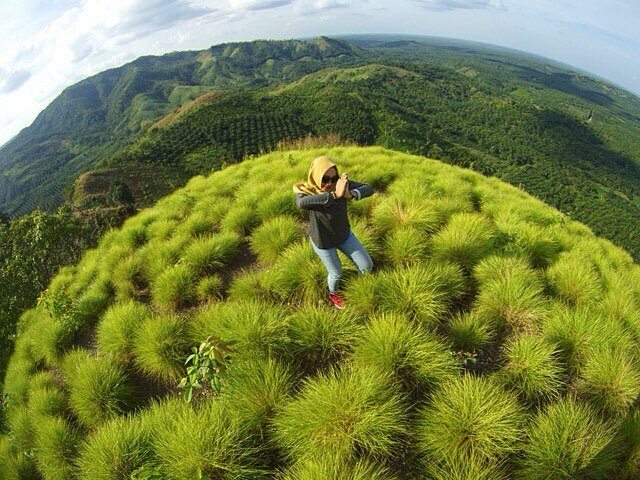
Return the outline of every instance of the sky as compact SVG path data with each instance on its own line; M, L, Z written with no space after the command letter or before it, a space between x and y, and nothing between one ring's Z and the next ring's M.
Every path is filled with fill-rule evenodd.
M596 75L640 96L640 0L393 0L219 0L0 0L0 145L4 144L23 128L29 126L40 112L68 86L106 69L122 65L142 55L161 54L173 51L200 50L219 43L260 39L286 39L369 33L426 35L478 41L529 52L560 61Z

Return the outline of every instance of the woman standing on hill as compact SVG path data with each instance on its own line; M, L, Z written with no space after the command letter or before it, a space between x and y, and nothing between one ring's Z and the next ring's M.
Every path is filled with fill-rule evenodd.
M328 271L328 287L327 292L330 299L337 308L344 308L344 302L338 293L338 286L342 271L340 260L336 249L340 249L358 268L361 274L371 273L373 265L371 258L363 246L351 230L347 215L347 200L352 198L359 200L373 194L373 189L369 184L348 180L346 172L339 176L335 163L328 156L321 156L314 159L310 166L307 181L298 182L292 186L296 195L295 202L298 207L309 211L309 228L307 232L314 250L318 255Z

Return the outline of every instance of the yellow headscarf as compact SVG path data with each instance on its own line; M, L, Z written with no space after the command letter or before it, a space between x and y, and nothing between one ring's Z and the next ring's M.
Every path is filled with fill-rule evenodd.
M308 176L306 181L296 182L293 186L293 191L297 193L314 194L324 193L327 191L322 188L322 178L326 171L332 167L336 166L337 171L337 167L331 158L327 156L321 156L314 159L310 166Z

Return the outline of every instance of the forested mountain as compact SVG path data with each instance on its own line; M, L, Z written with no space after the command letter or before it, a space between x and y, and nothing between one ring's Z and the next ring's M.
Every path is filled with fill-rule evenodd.
M77 176L128 143L155 121L179 106L205 92L233 89L255 89L282 81L286 82L326 66L351 63L366 56L366 51L342 41L320 37L310 41L261 41L219 44L202 51L176 52L160 56L143 56L128 64L99 73L65 89L51 104L40 113L33 123L0 149L0 209L14 215L24 214L38 206L50 208L63 202L63 190L71 185Z
M87 208L113 203L113 192L125 188L137 206L147 205L186 182L192 176L270 149L281 139L334 133L362 144L377 144L466 166L519 186L592 227L597 232L629 250L637 259L640 254L640 239L637 235L640 212L640 99L625 90L543 58L485 44L440 39L351 36L340 40L321 37L307 41L261 41L221 44L204 51L174 53L158 57L142 57L118 69L109 70L68 88L20 135L0 151L0 207L15 216L39 205L50 207L61 202L65 187L78 207ZM82 171L86 172L71 189L72 182Z

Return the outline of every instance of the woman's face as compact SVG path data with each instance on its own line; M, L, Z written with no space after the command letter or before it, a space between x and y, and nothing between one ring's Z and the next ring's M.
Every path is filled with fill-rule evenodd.
M338 174L337 168L334 166L329 169L324 173L324 177L332 177ZM335 188L336 183L330 182L326 182L322 181L322 187L325 191L329 191Z

